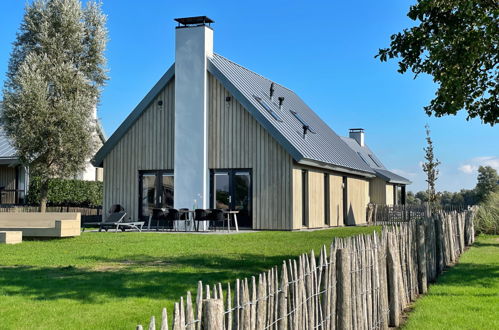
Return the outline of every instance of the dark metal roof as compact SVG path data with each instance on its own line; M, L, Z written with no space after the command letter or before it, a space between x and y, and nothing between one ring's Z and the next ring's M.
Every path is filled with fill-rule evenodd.
M359 158L353 150L323 121L303 101L299 96L292 91L274 82L274 92L271 100L269 94L272 81L237 64L219 55L215 54L209 61L208 69L260 123L291 155L297 162L310 160L320 163L330 164L339 168L350 169L366 174L374 174L373 170ZM258 102L255 96L265 100L283 121L278 121ZM313 128L314 132L310 132L304 137L303 125L291 111L296 112ZM283 105L279 109L278 102L278 97L284 97Z
M361 146L359 144L356 140L348 137L341 137L346 144L353 150L357 153L358 157L362 159L365 162L375 171L377 176L386 181L390 183L401 184L411 184L411 181L388 170L383 164L376 156L367 145Z
M357 154L324 122L292 91L274 82L274 97L270 99L269 94L271 81L219 55L215 54L209 61L208 69L253 116L289 153L295 161L326 167L341 171L373 177L376 173L359 158ZM102 166L103 160L147 108L154 98L174 76L174 65L172 65L159 81L112 135L94 157L92 163L96 166ZM313 129L313 133L309 132L304 139L303 125L291 111L297 112ZM261 98L282 121L276 120L274 116L258 102L257 98ZM278 107L278 97L285 97L282 107Z
M174 20L180 24L185 25L183 26L192 25L202 25L214 23L214 21L208 17L206 16L195 16L195 17L175 18Z
M0 159L7 160L17 160L16 150L15 149L12 145L10 140L9 139L6 135L2 127L0 127Z
M409 180L390 171L383 169L375 169L376 174L380 177L386 181L390 183L401 184L409 184L413 183Z

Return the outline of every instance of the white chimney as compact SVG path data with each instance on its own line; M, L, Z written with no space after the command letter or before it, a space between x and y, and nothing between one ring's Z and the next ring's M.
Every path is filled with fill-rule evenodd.
M175 183L174 208L209 208L209 178L207 146L208 89L207 74L207 58L213 56L213 31L209 25L213 21L205 16L174 19L180 24L176 29L175 58L175 128L174 177Z
M357 141L358 144L363 147L365 145L364 140L365 142L365 138L364 129L360 128L354 128L349 130L349 137Z

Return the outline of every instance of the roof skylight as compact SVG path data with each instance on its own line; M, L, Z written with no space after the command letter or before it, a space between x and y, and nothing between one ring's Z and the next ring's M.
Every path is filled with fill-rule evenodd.
M369 156L376 166L381 167L380 163L379 165L378 163L374 158L372 154L369 154Z
M363 153L357 152L358 154L365 163L370 166L370 165L367 160L366 160L362 154Z
M282 120L266 101L265 101L261 98L255 95L253 95L253 96L264 109L275 119L280 122L282 122Z
M295 117L303 126L303 127L307 127L307 130L312 133L316 133L315 132L311 126L306 122L300 114L294 111L290 110L290 111Z

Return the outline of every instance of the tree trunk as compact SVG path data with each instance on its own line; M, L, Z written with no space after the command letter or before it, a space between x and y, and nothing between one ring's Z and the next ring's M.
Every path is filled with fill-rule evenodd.
M46 211L46 206L48 199L48 195L49 183L48 179L43 179L41 183L40 190L40 211L41 213L45 213Z

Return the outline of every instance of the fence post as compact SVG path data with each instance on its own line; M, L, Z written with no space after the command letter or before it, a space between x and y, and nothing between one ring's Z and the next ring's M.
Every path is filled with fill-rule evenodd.
M426 266L427 261L425 241L425 227L424 222L417 223L417 250L418 272L418 286L420 294L425 294L427 291L427 264Z
M349 249L338 249L336 253L337 289L337 329L352 329L351 293L351 287L350 282L351 276L350 257L350 253Z
M387 267L388 283L389 317L389 325L393 327L399 327L400 323L400 300L399 285L398 281L400 268L398 254L394 252L398 247L394 246L395 240L394 233L387 233Z
M224 316L223 303L222 299L204 299L203 302L203 307L202 311L203 313L202 320L202 324L201 328L205 330L223 330L223 322Z
M440 213L435 216L436 230L436 256L437 260L436 264L437 276L441 274L443 271L445 262L444 261L445 257L444 248L444 244L443 221L443 217Z

